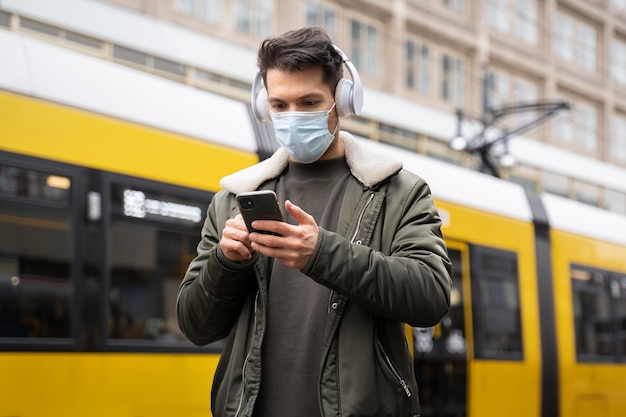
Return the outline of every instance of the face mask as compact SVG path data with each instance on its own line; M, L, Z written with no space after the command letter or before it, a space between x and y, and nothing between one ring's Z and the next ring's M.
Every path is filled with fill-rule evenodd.
M286 112L271 112L271 116L274 128L276 138L281 147L287 151L295 160L306 164L311 163L319 159L326 151L332 142L338 127L338 121L333 134L328 131L328 116L335 106L334 104L328 111L301 112L302 111Z

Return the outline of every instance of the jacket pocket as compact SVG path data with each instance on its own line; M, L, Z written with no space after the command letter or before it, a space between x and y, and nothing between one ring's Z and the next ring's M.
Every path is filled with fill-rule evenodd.
M387 368L390 374L392 380L394 380L402 389L406 397L409 398L413 395L412 391L407 382L396 368L394 364L382 345L380 341L381 340L377 340L377 345L383 361Z

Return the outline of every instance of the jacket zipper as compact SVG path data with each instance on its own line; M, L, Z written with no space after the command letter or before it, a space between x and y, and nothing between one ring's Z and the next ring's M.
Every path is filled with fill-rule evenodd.
M412 394L409 387L399 374L392 363L390 359L379 340L377 340L378 345L380 349L389 368L396 378L403 389L406 396L410 398Z
M239 405L235 415L237 417L241 411L243 405L245 390L245 373L247 364L251 354L252 347L252 343L251 343L242 367L242 387ZM254 309L255 313L254 314L254 326L253 333L257 332L256 331L256 314L259 294L258 290L255 298Z
M350 241L352 243L354 243L354 239L355 240L360 228L361 223L364 215L369 205L373 199L374 197L374 193L371 193L363 209L360 214L358 219L356 228L354 233Z
M365 205L358 218L357 224L355 230L355 231L350 241L352 243L354 243L354 239L355 240L360 228L361 223L364 215L369 205L373 199L374 197L374 193L371 193ZM328 307L327 312L328 313L330 313L330 310L333 305L332 301L333 299L334 294L334 290L331 290ZM335 304L335 308L337 307Z
M385 350L379 340L377 340L378 345L389 368L396 378L401 386L408 399L412 396L411 390L405 381L400 375L395 368ZM371 193L369 198L359 216L356 229L354 234L351 239L351 243L354 243L360 227L364 214L374 197L374 193ZM332 299L332 293L331 296Z

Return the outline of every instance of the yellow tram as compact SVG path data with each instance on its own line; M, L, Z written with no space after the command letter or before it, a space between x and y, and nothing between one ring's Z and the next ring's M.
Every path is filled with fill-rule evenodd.
M207 206L222 176L258 161L259 138L246 104L90 59L0 32L0 41L13 43L17 52L28 42L30 60L36 61L34 54L66 54L58 60L73 73L33 67L21 54L6 57L29 73L30 79L0 79L0 376L0 416L72 416L161 417L210 415L210 388L221 345L196 348L183 338L176 324L174 304L178 285L195 250ZM533 194L516 185L377 143L363 142L401 156L406 166L429 181L444 222L443 230L455 268L451 311L432 329L411 329L423 416L626 417L626 217L554 196ZM76 78L86 73L103 85L75 85ZM190 102L197 104L198 112L184 106Z

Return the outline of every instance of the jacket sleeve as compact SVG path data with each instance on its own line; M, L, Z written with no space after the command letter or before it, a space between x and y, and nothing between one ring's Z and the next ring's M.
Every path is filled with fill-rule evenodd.
M353 243L336 233L321 229L315 254L303 272L318 282L341 294L362 307L376 314L404 322L415 327L425 327L435 325L448 311L452 268L440 229L441 221L427 184L419 177L412 186L391 188L376 227L383 241L390 239L388 254L367 246Z
M225 338L228 334L240 311L245 298L254 280L251 276L255 257L248 262L240 264L228 260L219 248L219 241L226 217L217 216L217 205L227 204L226 194L222 192L216 195L209 206L206 219L202 229L201 240L197 248L197 255L188 268L179 289L177 301L177 316L179 325L184 334L196 345L204 345Z

